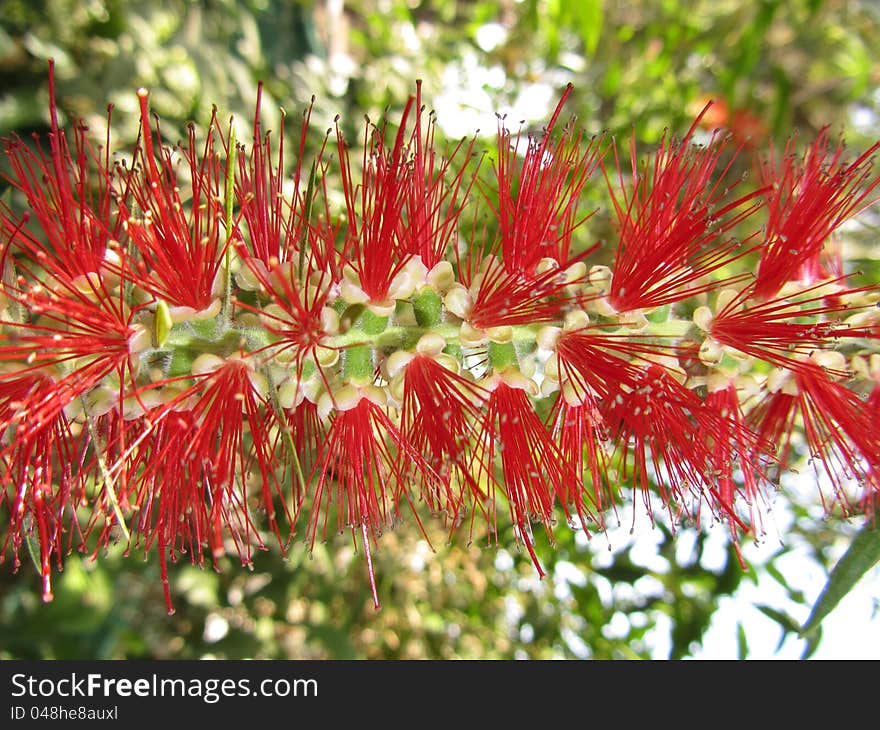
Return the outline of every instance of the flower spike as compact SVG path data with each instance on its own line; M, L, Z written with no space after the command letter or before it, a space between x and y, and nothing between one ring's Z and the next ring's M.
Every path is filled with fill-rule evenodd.
M140 91L141 126L131 165L111 165L111 149L94 150L83 125L62 131L50 67L50 135L46 151L6 141L11 197L0 208L0 559L18 569L30 552L45 600L52 598L52 573L73 549L96 558L114 541L158 555L164 598L173 611L173 565L184 556L201 567L233 552L245 563L274 540L284 553L301 530L309 546L345 531L363 550L374 604L382 602L372 557L383 532L404 520L441 516L453 539L465 523L466 539L510 540L522 546L543 575L539 524L551 544L561 519L590 535L629 497L674 530L682 521L723 520L733 544L761 524L764 488L782 468L795 468L801 444L831 484L827 510L871 512L880 497L880 444L874 428L880 396L880 289L850 273L830 235L876 200L879 182L869 160L879 143L849 163L824 130L802 158L791 142L779 164L771 155L757 184L731 179L738 151L716 132L697 143L712 110L706 107L680 141L666 134L645 165L633 144L625 165L615 147L560 122L572 89L565 89L542 135L511 133L501 119L494 152L484 152L478 137L445 148L418 84L397 124L366 125L358 165L336 119L311 157L311 101L294 145L262 128L259 89L250 150L212 118L203 138L192 126L180 148L167 147ZM610 262L585 238L581 205L600 165L618 227ZM476 179L484 155L495 155L490 174Z

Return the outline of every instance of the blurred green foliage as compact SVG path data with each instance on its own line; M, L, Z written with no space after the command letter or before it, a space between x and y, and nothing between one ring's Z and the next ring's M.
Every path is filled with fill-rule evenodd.
M351 139L359 139L364 113L376 120L384 108L399 108L421 77L427 101L484 92L495 109L515 101L525 88L575 83L575 96L569 107L586 129L655 143L666 128L681 133L709 98L717 100L716 120L756 147L799 131L808 139L825 123L844 131L855 148L878 135L880 67L873 46L880 35L880 16L874 4L839 0L650 2L609 3L598 0L351 0L344 2L265 0L86 0L4 0L0 7L0 136L46 130L47 123L46 60L56 59L59 103L67 119L83 118L102 142L108 104L114 104L114 138L131 144L137 129L136 88L147 86L167 140L180 139L188 122L207 123L215 105L221 115L251 119L258 81L265 83L262 110L267 129L280 124L279 108L286 107L293 134L301 111L315 95L315 144L338 112ZM363 558L343 535L309 553L296 543L286 561L274 550L258 556L251 571L227 561L219 573L182 564L171 568L176 614L166 616L156 561L115 551L95 562L73 554L57 580L55 602L42 606L32 566L0 570L0 658L241 658L608 658L687 657L699 648L721 600L760 575L784 588L789 605L760 607L780 628L781 642L794 633L808 612L808 600L775 565L789 550L803 550L815 564L828 567L851 531L844 522L823 523L814 505L795 502L786 544L744 572L731 546L707 562L703 552L716 534L680 526L675 537L663 525L639 530L657 536L655 561L644 565L629 538L607 546L601 535L588 542L561 525L555 546L541 545L540 554L549 577L540 582L528 558L502 547L469 545L466 534L447 544L446 534L427 521L435 551L411 522L384 536L374 556L382 611L373 610ZM864 244L857 258L877 274L876 256ZM749 655L749 636L740 628L740 654Z

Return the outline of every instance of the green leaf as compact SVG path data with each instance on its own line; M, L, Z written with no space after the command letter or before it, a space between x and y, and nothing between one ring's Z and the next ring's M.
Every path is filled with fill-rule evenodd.
M592 56L598 45L601 35L603 24L603 13L602 0L584 0L574 4L575 11L581 37L584 43L585 56Z
M846 552L830 573L829 578L810 615L800 632L803 636L815 630L821 622L837 605L842 599L858 582L864 574L880 560L880 532L874 523L867 523L855 537Z

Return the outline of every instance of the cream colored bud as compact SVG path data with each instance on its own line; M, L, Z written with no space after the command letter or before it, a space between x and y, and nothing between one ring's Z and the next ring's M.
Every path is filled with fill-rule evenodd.
M880 354L875 353L870 356L869 361L869 371L873 378L880 381Z
M387 387L392 399L398 403L403 403L405 392L405 373L401 372L391 380Z
M439 292L443 293L451 289L455 284L455 277L454 270L451 263L447 261L440 261L426 274L425 279L427 284Z
M457 374L460 370L460 363L452 356L445 353L441 353L433 357L435 361L446 369Z
M404 268L393 277L388 288L388 297L393 300L407 299L411 297L418 283L411 272Z
M539 261L535 269L537 274L543 274L549 271L560 270L560 264L555 258L545 257Z
M263 287L261 281L265 281L269 274L266 266L260 259L248 259L246 265L239 268L234 274L234 278L237 284L241 289L249 291L260 291ZM278 291L284 291L282 288Z
M346 384L333 393L334 407L339 411L346 411L354 409L360 401L362 396L360 390L354 386Z
M588 276L586 264L582 261L578 261L568 266L564 273L564 281L566 285L570 285L584 281Z
M69 421L85 421L85 416L83 406L81 399L77 398L64 405L63 410L64 414Z
M222 358L212 353L203 353L194 359L191 365L191 373L194 375L201 375L211 373L224 366L226 361Z
M880 310L874 310L859 312L847 318L844 322L846 326L854 329L859 328L872 327L880 322Z
M511 326L499 326L497 327L492 327L485 330L487 338L491 341L500 344L506 344L512 342L513 338L513 330Z
M854 355L850 358L849 365L850 370L858 377L868 379L870 375L868 360L864 356L858 355Z
M458 284L456 284L448 290L443 299L444 305L448 311L463 320L468 319L473 307L473 300L468 290Z
M727 308L730 304L740 296L740 292L734 289L727 288L720 291L716 298L715 311L719 312Z
M72 281L73 286L81 293L88 294L94 292L102 292L106 286L101 275L97 272L88 272L88 273L76 276Z
M345 278L340 285L340 296L347 302L352 304L367 303L369 300L369 295L356 283L354 283Z
M836 351L822 350L818 350L811 353L810 359L824 369L833 371L846 372L847 366L846 357L841 353Z
M768 375L765 383L767 390L773 393L781 392L792 395L798 395L797 385L795 381L792 377L791 371L781 368L774 368Z
M318 403L324 388L322 379L318 376L316 376L300 382L300 389L305 399L312 403Z
M268 380L264 374L254 371L249 371L248 374L249 379L254 392L264 399L268 396L269 391Z
M558 355L554 353L544 362L543 371L544 378L554 381L559 381L560 377Z
M573 332L585 329L590 325L590 319L588 313L580 309L566 311L563 322L563 329L567 332Z
M534 357L521 357L519 363L519 370L524 376L531 379L536 374L536 363Z
M320 316L321 324L321 328L324 333L331 336L336 334L339 332L340 322L339 314L331 307L326 306L322 308Z
M649 326L649 322L646 316L641 310L637 309L638 310L632 310L621 316L620 324L626 328L629 332L640 332L644 330Z
M314 348L314 358L318 365L324 368L328 368L333 366L339 361L340 357L339 349L326 347L319 345Z
M405 369L414 358L413 354L404 350L397 350L384 359L383 365L385 372L389 379L393 379Z
M560 390L560 387L558 381L544 378L540 385L540 395L543 397L548 397Z
M536 334L536 342L539 348L546 350L553 350L555 351L559 337L562 332L561 328L553 326L542 326Z
M440 335L436 333L425 333L419 340L416 345L416 350L418 353L433 357L441 353L446 346L446 340Z
M699 351L699 358L703 364L713 367L717 365L722 361L724 353L722 348L717 341L711 338L706 338L701 345Z
M150 347L152 343L152 333L147 328L140 324L134 324L131 328L132 331L128 339L128 348L130 353L135 354L142 352Z
M570 380L566 380L561 386L562 397L569 406L576 407L581 406L586 399L587 395L583 388Z
M500 379L507 385L512 388L523 390L533 396L538 395L539 389L536 383L517 369L513 368L506 368L498 373Z
M124 420L130 420L141 417L147 412L155 409L167 404L168 400L165 390L150 389L139 393L137 397L133 396L129 396L124 399L122 409Z
M716 371L711 373L706 379L706 384L708 392L713 393L722 391L727 389L731 381L730 375L719 371Z
M383 407L387 404L387 395L384 389L375 385L367 385L359 387L359 390L361 398L366 399L378 406Z
M278 389L277 396L279 405L284 409L289 409L294 408L300 404L303 400L304 396L300 389L298 381L290 379L280 385Z
M705 332L710 332L714 316L713 312L706 306L700 306L695 310L692 318L695 325Z
M603 293L607 292L610 286L613 276L613 272L608 266L602 265L594 265L589 271L588 280L590 284L598 290Z
M388 317L392 315L396 308L396 301L393 299L389 299L381 302L370 301L366 303L366 307L374 314L378 317Z
M604 317L617 317L619 313L610 303L607 298L603 296L590 302L590 304L595 312Z
M459 331L459 341L463 346L470 347L478 347L486 343L488 339L485 331L472 327L468 322L462 322Z
M333 400L330 394L326 392L320 393L320 395L316 403L316 409L318 417L322 420L326 420L331 412L334 408Z
M270 303L263 308L259 316L263 325L271 329L277 329L284 326L285 322L289 321L289 315L287 311L279 305L274 303Z

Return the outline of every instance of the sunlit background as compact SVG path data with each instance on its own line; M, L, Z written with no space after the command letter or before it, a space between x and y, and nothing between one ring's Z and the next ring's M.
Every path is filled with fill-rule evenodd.
M147 87L166 139L181 139L190 120L206 125L214 105L222 118L234 115L245 140L259 81L264 82L263 115L268 129L280 126L284 108L290 135L314 94L313 143L317 146L338 113L351 140L360 139L363 122L400 109L421 78L424 100L437 114L439 130L451 140L478 133L489 149L501 113L513 128L541 129L567 82L576 88L565 111L590 133L606 132L650 150L666 129L681 135L708 100L713 99L712 118L745 146L744 158L792 135L808 140L825 124L845 136L855 152L878 138L880 9L876 3L840 0L648 2L602 2L598 0L325 0L171 0L4 0L0 5L0 134L27 136L48 129L46 60L56 59L59 106L66 120L84 118L98 141L104 139L108 103L113 105L113 142L125 149L137 135L137 87ZM364 561L343 535L309 553L299 541L285 561L275 550L259 555L251 571L227 558L220 574L182 564L171 568L177 614L166 616L155 556L121 555L121 548L92 561L71 555L51 605L40 604L37 573L29 564L13 575L8 562L0 565L0 658L245 658L793 658L813 649L813 657L874 658L880 655L878 571L870 572L826 621L817 649L796 634L860 521L826 514L818 498L817 477L807 467L767 497L760 534L742 541L747 570L741 568L724 524L670 525L623 504L609 519L609 535L585 536L560 524L556 545L538 545L549 577L539 580L529 559L515 550L513 534L500 534L500 547L462 531L450 542L442 526L427 524L431 545L410 522L383 537L374 558L382 610L373 609ZM865 217L847 231L846 246L854 265L877 281L877 218ZM583 235L599 241L611 232L601 212Z

